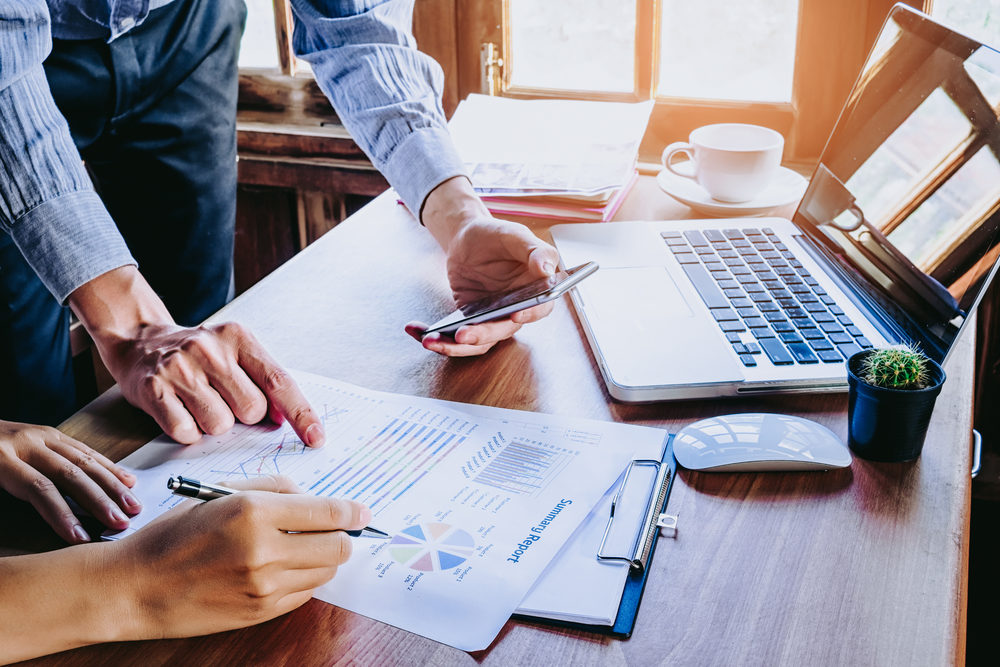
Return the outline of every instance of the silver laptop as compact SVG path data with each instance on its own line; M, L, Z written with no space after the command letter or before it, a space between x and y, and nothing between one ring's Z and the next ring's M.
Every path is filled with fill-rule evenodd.
M793 219L755 218L567 224L554 226L551 233L566 267L594 259L602 268L575 289L572 298L611 396L624 401L649 401L765 393L838 391L846 388L845 359L860 349L912 341L942 363L997 270L1000 239L1000 53L936 23L924 15L897 4L891 12L840 117Z

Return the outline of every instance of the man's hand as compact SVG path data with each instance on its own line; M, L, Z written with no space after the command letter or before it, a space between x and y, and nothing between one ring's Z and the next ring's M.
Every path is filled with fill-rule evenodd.
M324 443L323 426L290 375L278 365L249 331L235 323L189 328L177 326L134 267L122 267L90 281L70 295L70 304L92 336L110 373L118 382L126 399L152 416L168 435L184 445L198 441L203 433L220 434L231 428L236 420L253 425L269 415L277 424L287 418L295 432L307 446L319 447Z
M135 484L135 477L86 445L53 428L5 421L0 421L0 487L19 499L29 502L60 537L72 544L88 543L91 539L63 497L68 496L109 528L121 530L128 526L128 516L137 514L142 506L129 489Z
M458 177L441 184L428 196L422 219L447 254L447 273L456 302L463 305L499 292L512 290L555 273L559 256L555 248L538 238L523 224L494 219L475 194L466 178ZM421 341L425 348L449 356L470 356L484 353L498 342L514 335L523 324L539 320L550 313L554 305L551 301L513 314L509 318L460 328L452 339L438 334L423 335L426 325L420 322L412 322L405 327L408 334Z
M276 424L287 418L303 442L310 446L320 446L323 442L322 425L291 377L272 359L250 332L238 324L226 323L221 325L186 328L173 325L146 326L132 339L124 340L102 352L102 357L109 365L109 370L118 381L126 399L152 416L169 436L184 444L195 443L204 433L216 435L229 431L235 420L254 425L268 415Z

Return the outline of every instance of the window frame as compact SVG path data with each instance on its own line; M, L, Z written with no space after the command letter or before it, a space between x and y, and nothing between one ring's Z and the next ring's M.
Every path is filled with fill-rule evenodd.
M484 90L482 46L488 43L496 44L501 64L499 95L525 99L563 98L624 101L655 100L653 113L640 152L640 160L657 164L662 147L674 141L686 139L692 129L705 124L720 122L746 122L770 126L786 136L785 162L809 165L818 158L880 27L895 0L800 0L792 101L782 103L687 99L654 95L659 63L658 40L661 0L637 0L635 80L632 94L512 87L509 78L517 56L511 52L509 0L419 0L414 7L413 31L420 49L436 59L445 71L444 110L450 116L461 98ZM264 122L289 123L323 134L327 127L339 138L344 134L338 119L309 71L298 71L291 43L292 20L289 0L274 0L279 69L240 69L240 118L250 115ZM929 13L933 0L903 0L912 7ZM815 71L825 72L825 76L811 76Z
M619 101L656 100L648 129L640 151L640 158L657 163L660 149L670 142L685 139L693 128L715 122L747 122L770 126L786 136L786 161L807 163L817 159L885 17L896 0L800 0L792 101L781 103L694 99L655 95L659 64L658 43L662 0L636 0L635 79L632 93L620 93L529 88L511 85L511 75L516 64L516 54L511 51L509 0L480 0L494 6L496 29L491 37L499 44L504 63L500 85L501 95L524 99L562 98ZM929 11L931 0L907 0L907 4L921 10ZM838 57L829 57L835 44L840 47ZM810 72L826 71L827 77L815 77Z

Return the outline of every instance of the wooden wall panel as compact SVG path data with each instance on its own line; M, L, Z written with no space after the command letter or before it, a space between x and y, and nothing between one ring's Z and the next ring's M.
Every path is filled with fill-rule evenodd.
M441 65L445 75L445 87L443 93L443 104L445 112L450 118L460 98L458 90L458 54L456 48L458 41L456 18L456 0L417 0L414 7L413 30L419 49L432 57Z
M488 42L496 43L499 47L502 43L502 0L457 0L456 18L457 22L458 93L460 99L471 93L481 92L480 52L481 45Z
M239 185L237 197L237 216L235 246L234 250L236 294L240 294L293 256L298 250L298 222L295 216L298 206L294 190Z

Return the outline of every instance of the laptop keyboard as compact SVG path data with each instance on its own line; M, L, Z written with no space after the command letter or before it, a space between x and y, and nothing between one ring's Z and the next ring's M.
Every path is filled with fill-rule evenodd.
M800 364L841 363L857 351L872 347L871 343L770 228L745 229L691 230L680 232L663 232L661 236L704 301L724 334L745 366L756 366L763 354L775 365Z

